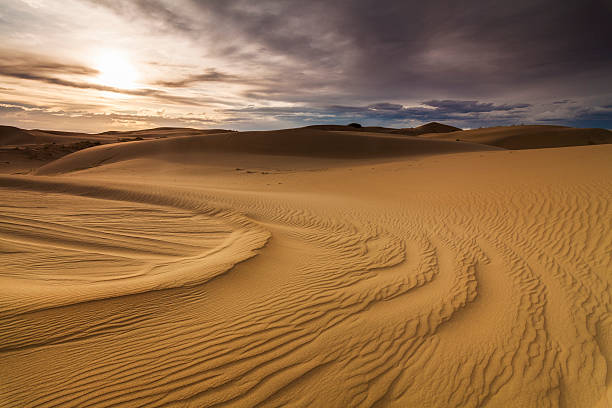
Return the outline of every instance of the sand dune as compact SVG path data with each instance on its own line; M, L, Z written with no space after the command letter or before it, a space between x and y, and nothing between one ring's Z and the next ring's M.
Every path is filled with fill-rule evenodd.
M312 129L336 131L355 131L379 133L401 134L411 136L415 136L432 133L446 133L450 132L461 131L462 129L448 125L435 122L431 122L414 128L403 128L399 129L386 127L361 127L357 128L347 125L313 125L305 127L308 129Z
M441 154L472 151L485 151L497 148L475 144L401 137L381 133L325 131L316 129L301 128L285 130L254 132L236 132L207 135L188 136L96 147L70 155L40 168L37 174L47 174L62 173L94 167L98 165L139 158L156 156L184 163L202 160L202 154L229 153L266 155L277 156L293 156L305 158L360 159L374 159ZM241 158L233 164L240 165Z
M36 130L26 130L9 126L0 126L0 146L13 146L35 144L58 143L72 143L82 141L91 141L110 142L114 140L105 135L99 135L79 133L69 132L63 132Z
M452 126L443 124L436 122L433 122L413 128L406 128L393 130L391 133L398 134L402 134L412 136L427 134L442 134L452 132L461 131L462 129Z
M299 129L273 132L242 132L180 137L100 146L73 153L41 168L41 176L0 175L0 407L213 407L217 406L382 407L605 407L611 404L612 320L610 313L612 257L612 165L612 145L514 151L460 142L356 132Z
M177 136L210 134L215 133L228 132L228 130L218 129L165 128L161 128L147 129L135 131L111 131L95 134L46 130L35 129L31 130L27 130L9 126L0 126L0 146L10 145L11 146L54 143L72 143L82 141L91 141L105 143L114 143L121 139L134 138L161 138Z
M422 137L440 140L459 140L469 142L501 147L508 149L528 149L573 146L604 144L612 144L612 132L604 129L584 129L559 126L534 125L516 126L486 128L439 134L427 134Z
M231 132L230 130L220 129L205 129L185 128L161 127L160 128L156 128L131 131L109 131L101 133L99 135L113 136L125 138L133 137L152 138L161 138L178 136L199 135Z
M71 153L101 144L109 144L113 143L165 138L178 136L211 134L230 131L221 129L159 128L134 131L112 131L95 134L42 130L25 130L8 126L0 126L0 173L29 174L42 165Z

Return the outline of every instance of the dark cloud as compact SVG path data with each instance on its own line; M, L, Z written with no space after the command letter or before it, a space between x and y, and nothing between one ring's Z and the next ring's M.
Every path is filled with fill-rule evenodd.
M259 81L243 93L244 97L256 100L292 102L315 105L354 102L367 104L380 99L407 102L425 100L440 112L447 110L453 113L512 111L518 108L528 108L531 103L500 105L469 105L473 99L496 99L529 94L535 99L564 100L586 97L594 93L612 95L612 83L609 79L612 69L612 8L607 0L518 0L513 2L472 0L449 2L444 0L420 1L400 0L381 3L374 0L303 1L293 0L261 0L256 3L246 0L218 0L146 1L106 0L101 2L117 12L163 22L164 27L175 32L206 39L206 51L238 64L260 68ZM188 86L198 81L227 80L231 78L202 75L166 82L165 86ZM460 106L450 106L448 99L469 100Z
M77 75L92 76L98 74L98 71L92 68L76 64L65 63L54 61L42 56L16 52L11 50L0 50L0 55L2 55L2 60L0 60L0 75L10 76L27 79L31 76L35 78L38 77L53 75Z
M191 31L191 26L192 20L188 17L176 12L172 11L172 4L167 4L158 0L85 0L94 5L108 8L112 10L117 14L130 19L141 17L146 17L152 28L156 30L161 29L176 30L179 26L181 31Z
M459 113L487 112L498 111L508 111L521 108L526 108L532 105L524 103L520 104L510 104L496 105L492 103L481 103L477 101L438 100L432 100L430 101L423 102L423 104L437 108L439 111Z
M576 121L587 122L591 121L594 122L612 122L612 105L607 105L605 106L587 107L577 110L572 120Z
M18 112L25 111L25 109L19 106L9 105L0 104L0 113L11 112Z
M422 106L413 107L390 103L377 103L365 106L355 106L337 105L314 107L250 107L239 109L227 109L222 112L239 118L243 121L250 120L254 121L266 118L271 118L303 124L316 123L342 123L357 120L370 124L402 126L412 121L417 122L448 121L466 126L475 124L479 122L493 124L508 122L514 123L525 117L525 112L520 109L530 104L499 105L475 101L460 101L446 100L425 102Z
M577 127L596 128L603 128L612 129L612 105L607 104L599 105L584 105L577 103L572 103L569 107L564 104L558 105L565 109L558 111L548 111L545 115L538 117L537 121L549 124L557 124Z
M200 74L191 75L181 79L168 81L164 80L157 81L155 85L166 87L179 88L191 86L197 83L204 82L233 82L238 80L238 77L219 72L213 69L209 69L206 73Z
M329 82L337 81L343 91L372 97L423 96L424 92L452 95L480 95L505 89L509 86L523 86L545 79L610 68L612 63L612 24L612 12L606 0L574 0L561 2L550 0L487 1L469 0L460 3L437 0L425 2L399 0L382 3L372 0L304 1L290 0L283 1L261 0L254 4L247 0L230 0L184 1L170 9L170 2L154 1L107 0L102 3L124 14L128 9L152 20L161 20L175 31L194 33L211 38L215 51L226 56L244 57L247 43L261 50L254 57L259 64L271 55L285 56L283 64L306 63L304 70L314 75L326 71ZM185 10L200 10L197 14L189 16L184 14ZM294 79L290 73L284 80L290 81Z

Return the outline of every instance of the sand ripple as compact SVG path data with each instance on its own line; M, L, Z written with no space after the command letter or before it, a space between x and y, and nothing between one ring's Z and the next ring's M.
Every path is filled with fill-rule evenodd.
M609 382L609 361L612 345L610 309L611 231L609 181L494 188L483 191L415 193L409 200L381 203L346 196L268 193L199 188L103 187L72 183L3 179L2 184L15 190L2 194L1 238L5 268L1 279L52 282L48 300L34 292L25 308L69 303L67 295L107 299L20 314L14 300L25 292L3 294L1 332L0 406L174 406L178 407L251 406L347 407L406 406L459 407L469 406L592 407L604 403ZM53 192L42 208L17 206L17 202L35 203L40 191ZM239 261L252 256L257 248L258 256L227 270ZM119 278L122 288L105 289ZM93 297L84 288L103 288Z

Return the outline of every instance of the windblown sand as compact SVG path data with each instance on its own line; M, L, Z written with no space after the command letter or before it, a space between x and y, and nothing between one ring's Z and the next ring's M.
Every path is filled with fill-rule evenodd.
M349 407L607 407L612 401L612 318L610 314L612 268L612 145L511 151L463 142L343 132L307 130L194 136L106 145L77 152L41 167L37 175L0 175L0 407L173 407L252 406Z

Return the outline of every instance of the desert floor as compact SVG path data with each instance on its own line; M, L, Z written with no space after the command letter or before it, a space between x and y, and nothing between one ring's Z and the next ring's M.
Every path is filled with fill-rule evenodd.
M211 407L215 406L388 407L604 407L612 405L612 317L610 313L612 269L612 145L513 150L442 140L361 135L344 132L328 143L308 137L287 150L265 132L246 139L230 134L138 141L87 148L28 172L10 167L0 179L0 406L5 407Z

